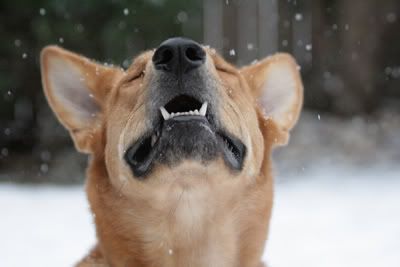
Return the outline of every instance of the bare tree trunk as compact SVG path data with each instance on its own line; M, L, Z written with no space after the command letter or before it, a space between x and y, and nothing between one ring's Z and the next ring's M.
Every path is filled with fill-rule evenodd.
M226 59L239 65L247 64L254 60L276 52L278 49L278 22L279 18L278 9L278 0L204 0L204 42L216 48L224 55Z
M237 50L238 58L237 63L240 65L246 64L257 58L258 54L258 18L257 13L258 0L247 0L238 2L237 7L238 10L237 15L237 22L238 20L237 29L238 33L237 46Z
M377 59L377 52L379 44L380 28L382 27L378 20L378 3L375 1L367 1L355 0L351 1L341 0L339 8L342 12L340 19L340 26L344 28L340 32L342 52L340 69L345 81L345 96L335 100L335 109L342 110L347 113L354 113L364 111L370 111L377 102L376 98L378 91L376 87Z
M258 41L258 57L261 58L274 53L278 52L278 44L279 40L278 29L279 18L278 7L278 0L258 0L258 32L259 36Z
M203 21L204 25L204 43L213 47L219 51L222 51L223 47L223 1L217 0L204 0L203 4L204 12L204 17Z

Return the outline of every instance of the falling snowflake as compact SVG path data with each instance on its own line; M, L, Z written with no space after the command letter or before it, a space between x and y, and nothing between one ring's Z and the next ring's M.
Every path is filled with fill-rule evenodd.
M181 23L183 23L187 21L188 20L188 16L186 12L184 11L180 11L177 15L177 20Z
M3 157L7 157L9 154L9 152L7 148L2 148L1 151L1 153L0 153Z
M295 16L295 20L298 21L302 21L303 19L303 15L300 13L296 13Z
M14 41L14 45L17 47L20 47L21 45L21 40L17 39Z
M46 15L46 10L44 8L40 8L39 10L39 14L42 16Z
M396 14L394 13L390 13L386 15L386 20L388 23L392 23L396 22L397 18Z
M43 173L47 173L49 169L48 164L44 163L40 165L40 171Z

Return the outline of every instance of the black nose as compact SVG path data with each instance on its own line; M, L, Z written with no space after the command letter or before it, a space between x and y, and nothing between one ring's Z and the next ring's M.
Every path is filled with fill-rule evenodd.
M204 63L206 56L205 52L200 45L192 40L178 37L169 39L163 42L155 52L152 59L156 69L161 70L172 73L176 75L180 75L187 72L200 66Z

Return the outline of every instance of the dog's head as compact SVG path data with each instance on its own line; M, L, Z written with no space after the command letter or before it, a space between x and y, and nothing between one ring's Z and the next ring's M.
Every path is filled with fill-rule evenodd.
M61 122L69 131L78 150L98 157L102 154L107 175L115 187L124 186L124 192L145 192L148 186L191 186L209 183L222 185L242 181L251 183L261 175L263 162L269 155L269 149L275 144L283 144L287 141L288 133L297 121L302 103L302 85L297 65L289 55L277 54L251 65L238 69L226 62L213 50L188 39L172 38L164 42L155 50L145 52L138 56L127 70L96 63L83 57L54 46L46 47L41 54L42 78L46 96L53 110Z

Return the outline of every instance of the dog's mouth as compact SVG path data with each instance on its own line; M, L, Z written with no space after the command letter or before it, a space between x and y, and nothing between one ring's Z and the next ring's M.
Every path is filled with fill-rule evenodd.
M159 116L154 130L147 133L133 144L127 151L125 155L125 159L130 166L133 172L136 177L144 177L151 169L155 161L171 165L184 158L192 158L206 163L211 160L222 154L224 161L229 168L237 171L242 169L246 148L244 144L237 138L223 130L216 127L214 121L214 115L210 112L210 108L208 102L201 102L193 97L185 95L179 95L171 100L163 106L159 107Z

